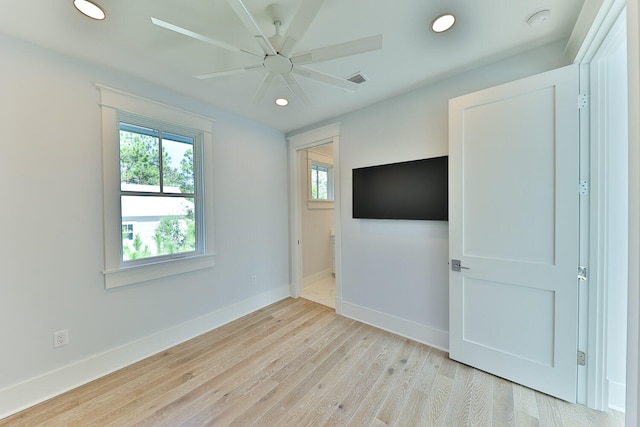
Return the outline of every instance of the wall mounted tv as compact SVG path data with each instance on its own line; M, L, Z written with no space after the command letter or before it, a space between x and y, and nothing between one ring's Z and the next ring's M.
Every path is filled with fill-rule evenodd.
M448 156L439 157L389 164L352 169L353 192L353 218L390 219L419 220L448 220Z

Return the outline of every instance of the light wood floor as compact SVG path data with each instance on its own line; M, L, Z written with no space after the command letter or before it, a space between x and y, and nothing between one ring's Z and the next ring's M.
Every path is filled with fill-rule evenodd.
M623 415L601 413L563 402L449 360L446 353L337 315L330 308L302 299L287 299L46 402L0 421L0 426L183 426L297 426L449 426L623 426Z

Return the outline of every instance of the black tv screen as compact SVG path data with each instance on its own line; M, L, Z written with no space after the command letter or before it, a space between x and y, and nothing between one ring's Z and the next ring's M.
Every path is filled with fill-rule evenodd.
M353 169L353 218L390 219L419 220L448 220L448 156L447 156Z

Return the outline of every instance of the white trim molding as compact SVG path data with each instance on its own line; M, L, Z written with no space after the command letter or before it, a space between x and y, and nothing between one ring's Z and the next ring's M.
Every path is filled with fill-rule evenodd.
M449 335L447 331L440 330L415 322L400 318L384 313L344 301L340 299L342 311L342 315L372 326L413 340L447 352L449 348Z
M608 384L608 408L620 412L625 412L625 391L626 385L617 382L609 381Z
M328 279L332 277L332 268L330 268L323 271L318 272L314 274L307 276L303 278L303 286L306 287L314 284L323 280L324 280Z
M626 426L638 426L640 422L640 360L640 9L638 0L627 0L627 33L628 67L629 137L629 269L627 347L626 412Z
M624 18L625 0L590 0L585 3L581 16L588 8L592 23L585 31L582 43L575 53L575 62L581 63L581 93L587 94L589 99L587 108L581 110L581 135L586 135L584 141L586 152L581 161L581 179L589 182L589 192L582 200L588 204L585 215L580 217L587 225L588 238L583 239L587 256L581 259L580 265L588 266L589 276L587 286L581 290L581 313L585 311L586 319L581 327L581 350L586 352L588 361L585 367L579 367L579 372L584 371L584 375L579 376L578 402L598 410L607 410L610 405L608 401L611 396L607 374L607 347L608 343L606 322L607 314L607 257L608 215L609 203L607 191L609 154L607 145L610 140L606 101L608 90L606 63L608 53L619 44L621 38L625 37L621 23ZM625 405L619 403L612 403L618 410Z

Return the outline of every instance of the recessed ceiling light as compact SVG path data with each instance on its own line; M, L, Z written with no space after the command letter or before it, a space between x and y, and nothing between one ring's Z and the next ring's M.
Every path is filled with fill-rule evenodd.
M534 13L528 18L527 22L530 27L536 27L545 23L549 20L551 11L548 9L544 9Z
M456 19L455 19L454 15L450 14L443 14L434 19L432 23L431 27L434 32L439 33L446 31L451 28L454 24Z
M102 8L96 4L91 2L87 0L74 0L74 5L80 12L89 17L93 19L100 20L104 20L106 17L106 15Z
M289 103L288 99L284 98L276 98L275 100L275 104L278 106L283 107L287 106Z

